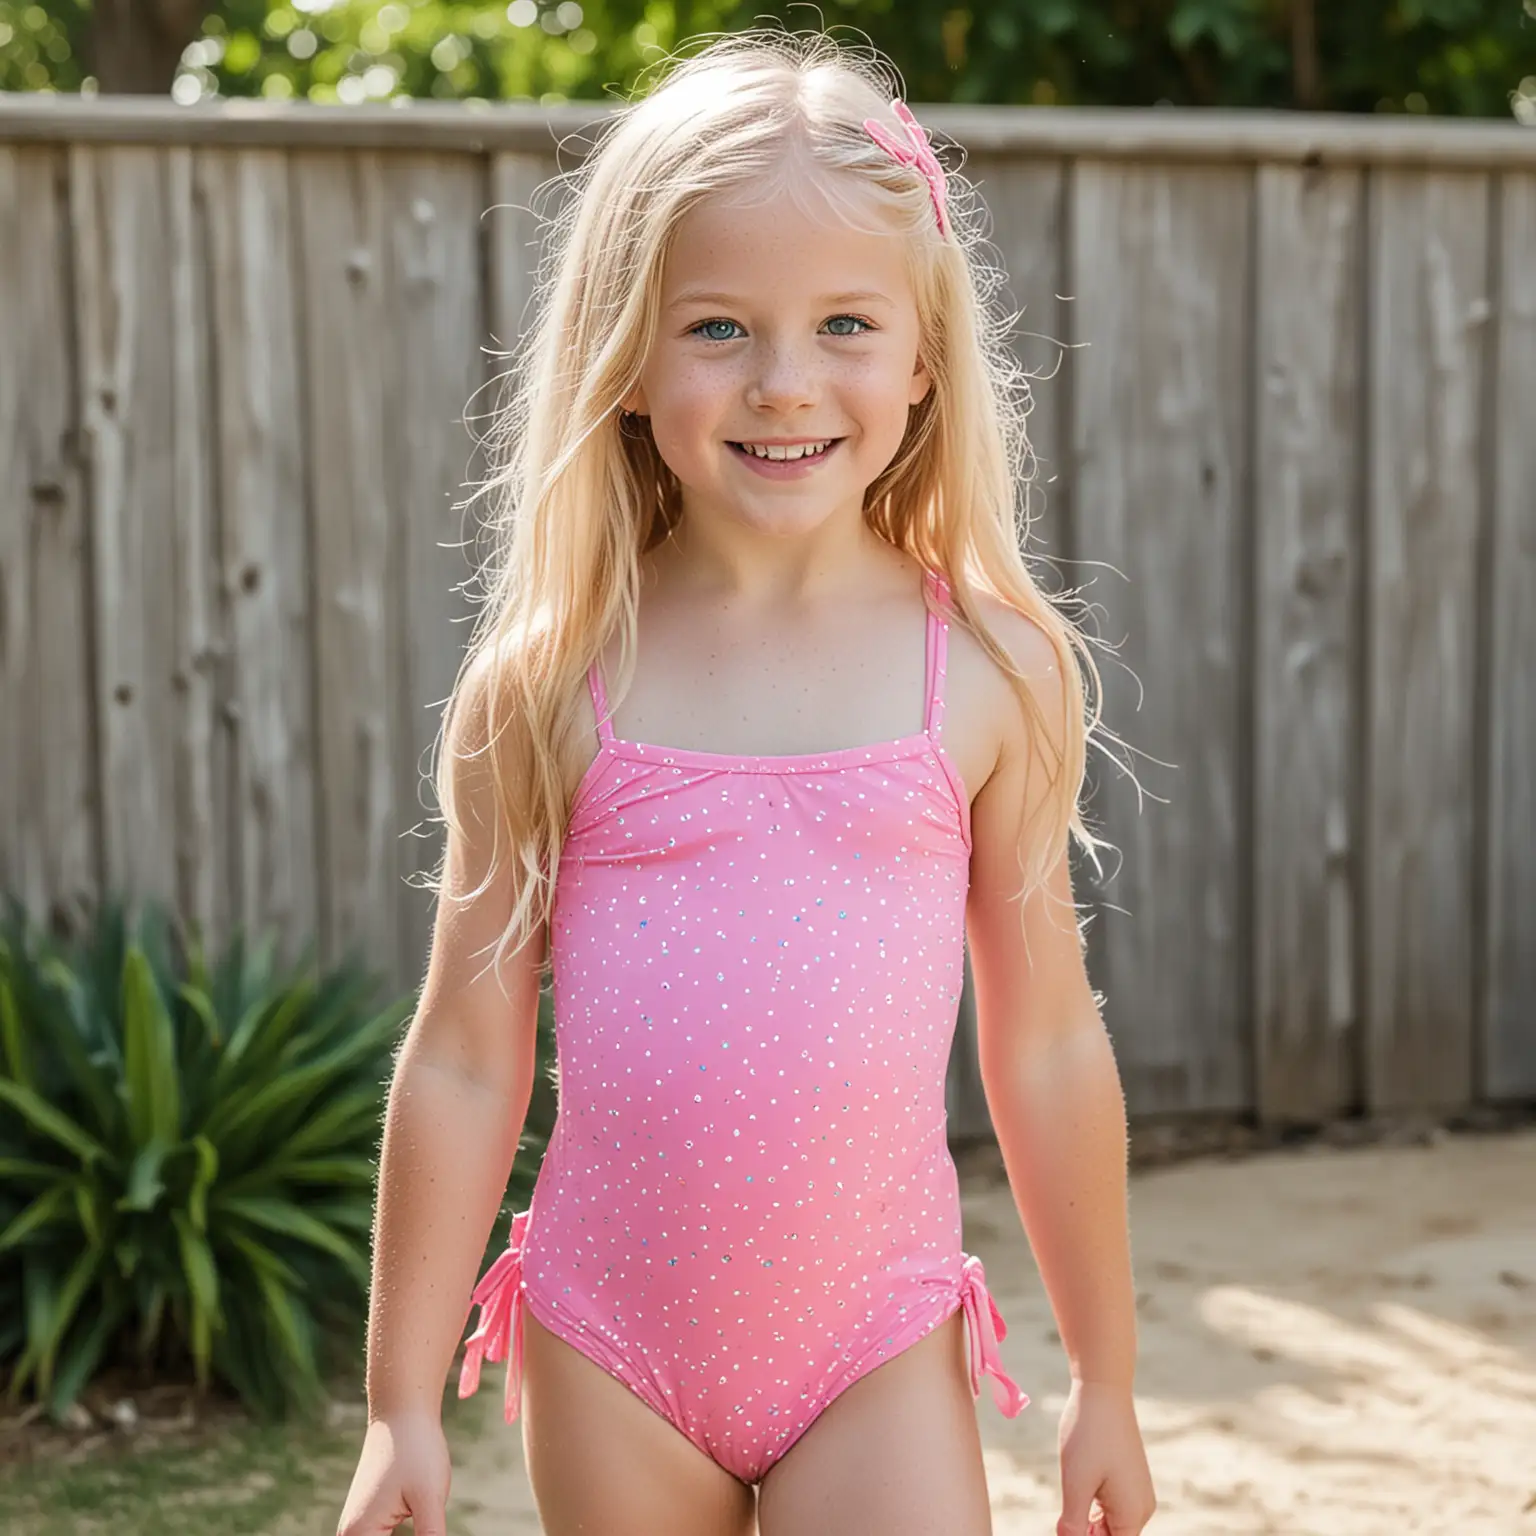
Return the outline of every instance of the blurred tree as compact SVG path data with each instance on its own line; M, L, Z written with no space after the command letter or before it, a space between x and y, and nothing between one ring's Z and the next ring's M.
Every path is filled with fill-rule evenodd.
M120 92L162 93L169 89L176 76L185 48L200 35L210 0L93 0L89 13L86 54L101 90Z
M0 0L0 88L76 90L88 78L102 91L160 93L169 90L181 66L185 48L201 35L210 0L73 0L50 0L45 4Z
M776 18L789 27L826 26L854 39L863 33L897 62L914 101L1306 107L1500 116L1536 121L1536 0L985 0L825 0L818 6L787 0L393 0L77 0L0 0L0 89L168 89L184 102L209 94L296 96L353 103L394 97L592 99L630 90L645 66L690 37Z

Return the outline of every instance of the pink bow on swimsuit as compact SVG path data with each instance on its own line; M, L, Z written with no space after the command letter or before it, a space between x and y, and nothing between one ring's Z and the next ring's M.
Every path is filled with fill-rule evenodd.
M944 169L931 147L926 133L903 101L898 98L891 102L892 109L905 128L910 144L903 144L886 128L874 118L865 118L863 127L883 149L900 163L915 167L928 183L941 235L948 234L946 178Z
M490 1267L472 1292L472 1303L481 1306L480 1323L467 1342L457 1395L464 1399L478 1390L482 1361L501 1362L512 1349L504 1396L504 1417L507 1423L515 1422L520 1409L523 1343L521 1296L523 1246L531 1211L525 1210L514 1217L508 1247Z
M982 1374L990 1375L994 1401L1004 1416L1015 1417L1030 1399L1006 1372L998 1345L1007 1334L1007 1326L985 1283L983 1262L975 1255L967 1255L962 1266L962 1303L969 1319L970 1375L973 1396L980 1396Z

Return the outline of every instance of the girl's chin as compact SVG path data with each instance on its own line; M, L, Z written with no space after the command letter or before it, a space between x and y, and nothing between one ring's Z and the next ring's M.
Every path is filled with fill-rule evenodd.
M731 502L725 516L764 537L791 539L808 536L847 517L856 519L862 516L862 495L849 505L810 496L793 502L786 498L773 498L757 503Z

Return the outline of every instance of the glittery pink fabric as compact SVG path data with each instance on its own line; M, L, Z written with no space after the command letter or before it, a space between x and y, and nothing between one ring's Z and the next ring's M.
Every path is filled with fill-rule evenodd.
M997 1345L1006 1332L977 1258L962 1253L958 1180L946 1141L945 1077L961 986L971 827L964 786L941 745L949 598L942 577L929 576L924 730L895 740L818 754L742 757L615 739L599 669L589 673L601 746L576 795L558 875L551 944L562 1096L559 1117L532 1199L508 1251L475 1290L482 1316L465 1361L461 1396L478 1384L480 1358L511 1358L506 1418L520 1411L521 1308L618 1379L736 1477L756 1483L850 1384L965 1309L973 1394L989 1375L997 1407L1011 1418L1029 1401L1004 1370Z

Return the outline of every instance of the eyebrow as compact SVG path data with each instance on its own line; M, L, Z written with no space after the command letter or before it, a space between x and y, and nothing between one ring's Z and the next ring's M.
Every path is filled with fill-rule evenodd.
M685 290L674 297L668 308L678 308L699 303L711 303L730 306L745 302L742 296L717 291ZM839 305L857 303L878 303L890 306L894 303L886 294L875 290L858 290L822 296L815 302L819 305Z

